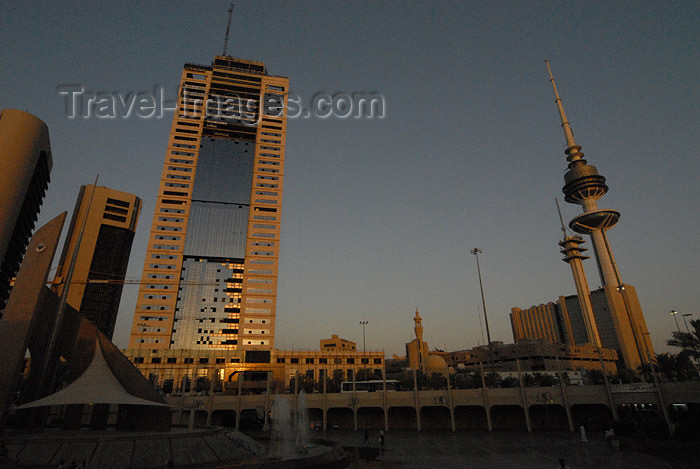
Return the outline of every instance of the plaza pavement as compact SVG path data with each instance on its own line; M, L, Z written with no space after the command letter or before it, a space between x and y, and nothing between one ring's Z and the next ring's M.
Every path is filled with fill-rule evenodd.
M352 464L352 469L405 468L442 469L460 468L512 469L555 469L559 467L558 458L565 458L568 469L592 468L601 469L673 469L692 466L679 465L630 449L614 449L605 442L603 435L589 435L589 443L581 443L578 434L558 433L535 433L495 432L491 434L474 432L404 431L391 431L386 434L385 451L369 461L361 459ZM370 431L370 445L363 445L363 430L353 431L332 430L323 434L323 438L337 442L346 447L358 447L360 455L377 454L379 431Z

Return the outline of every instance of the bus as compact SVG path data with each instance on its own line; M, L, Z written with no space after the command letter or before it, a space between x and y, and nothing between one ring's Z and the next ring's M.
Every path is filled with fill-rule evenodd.
M369 380L367 381L355 381L355 392L370 392L383 391L383 380ZM341 383L341 393L353 393L353 381L345 381ZM394 391L397 389L398 381L396 380L386 380L386 387L387 391Z

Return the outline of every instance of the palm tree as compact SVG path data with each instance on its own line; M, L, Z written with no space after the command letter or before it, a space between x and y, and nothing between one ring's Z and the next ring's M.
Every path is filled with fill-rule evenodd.
M700 359L700 319L695 319L688 321L692 329L690 333L677 331L672 332L672 338L667 341L668 346L678 347L683 349L683 353L693 358L698 362Z

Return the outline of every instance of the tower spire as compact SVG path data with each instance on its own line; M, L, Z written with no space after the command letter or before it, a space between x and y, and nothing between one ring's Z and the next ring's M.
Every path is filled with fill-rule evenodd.
M572 128L566 116L561 99L558 93L552 73L547 59L545 61L555 96L555 102L557 105L561 120L561 125L565 135L567 147L565 151L567 155L567 161L569 161L569 168L573 167L575 162L582 160L584 165L586 162L583 158L583 153L580 151L582 147L575 143Z
M226 56L227 50L227 46L228 42L231 23L232 14L233 10L233 3L231 3L229 8L228 11L228 19L224 45L223 52L222 56Z

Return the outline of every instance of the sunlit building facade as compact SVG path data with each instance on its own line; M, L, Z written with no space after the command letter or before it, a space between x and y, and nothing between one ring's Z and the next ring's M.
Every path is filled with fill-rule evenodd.
M268 75L264 63L217 55L212 65L185 64L181 77L178 104L172 124L147 251L131 334L130 348L179 349L271 350L274 346L277 282L286 131L286 96L289 84L288 78Z
M141 199L135 195L100 186L88 185L81 186L54 281L54 290L60 297L66 284L69 283L66 302L88 319L108 338L112 339L131 250L141 206ZM74 257L75 261L70 281L67 282L66 276Z

